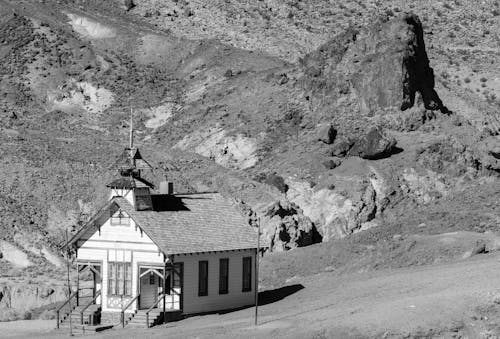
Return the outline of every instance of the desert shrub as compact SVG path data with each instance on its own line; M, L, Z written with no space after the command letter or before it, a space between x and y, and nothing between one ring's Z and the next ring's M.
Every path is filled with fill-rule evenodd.
M492 10L492 15L495 16L495 17L500 15L500 10L496 9Z
M487 78L483 77L481 77L480 81L484 83L487 81Z
M56 314L55 310L45 310L39 315L38 319L46 320L50 320L55 319L56 315Z
M467 76L464 80L465 83L470 83L471 81L472 80L468 77Z
M259 182L260 182L276 187L280 192L285 193L288 191L288 184L287 186L284 180L284 179L275 172L267 174L265 173L260 173L256 175L253 179Z
M18 312L13 309L9 308L5 309L0 309L0 322L14 321L19 319L20 317Z

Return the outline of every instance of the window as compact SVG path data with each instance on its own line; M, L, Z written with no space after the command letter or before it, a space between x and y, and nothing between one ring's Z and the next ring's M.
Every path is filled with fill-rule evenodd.
M208 261L199 261L199 287L198 296L207 296L208 294Z
M108 265L108 295L126 295L128 296L132 294L132 276L131 263L109 262Z
M219 264L219 294L227 294L228 292L228 285L229 265L229 259L225 258L224 259L220 259Z
M251 291L251 286L252 266L252 258L250 257L244 257L243 260L243 272L242 287L242 291L244 292Z
M129 226L130 224L130 219L127 214L123 212L120 210L116 211L118 212L112 213L110 221L110 225L115 226Z

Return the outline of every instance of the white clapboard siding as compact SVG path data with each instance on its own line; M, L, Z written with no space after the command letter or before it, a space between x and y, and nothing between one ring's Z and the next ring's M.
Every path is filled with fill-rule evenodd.
M100 231L97 227L93 232L88 232L85 237L78 241L78 261L102 261L102 307L103 311L119 312L121 307L117 307L112 308L108 307L108 261L131 262L132 270L132 297L137 296L138 276L138 264L143 263L158 264L158 267L164 267L164 259L159 249L144 231L142 233L140 227L136 227L134 221L130 219L130 225L126 226L119 226L111 225L109 219L102 224ZM132 305L127 311L132 312L136 309L136 305Z
M254 303L254 270L255 250L220 252L211 254L185 255L175 256L175 262L180 262L184 263L183 313L187 314L207 312L235 308L250 305ZM198 296L198 264L200 260L208 260L208 296ZM227 294L219 294L219 258L229 258L229 272L228 285L229 289ZM242 292L242 257L252 257L252 289L248 292Z

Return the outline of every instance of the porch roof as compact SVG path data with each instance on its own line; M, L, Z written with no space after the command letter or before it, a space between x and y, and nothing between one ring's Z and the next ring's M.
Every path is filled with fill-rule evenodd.
M116 197L112 200L132 218L157 245L166 255L256 248L256 230L252 228L235 207L218 193L198 193L196 194L162 195L152 195L153 210L138 211L125 199L121 197Z

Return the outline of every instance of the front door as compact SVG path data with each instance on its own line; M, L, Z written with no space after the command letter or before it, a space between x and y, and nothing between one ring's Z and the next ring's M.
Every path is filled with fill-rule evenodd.
M159 269L150 269L141 268L140 287L140 309L147 309L154 305L162 291L162 279L160 275Z

